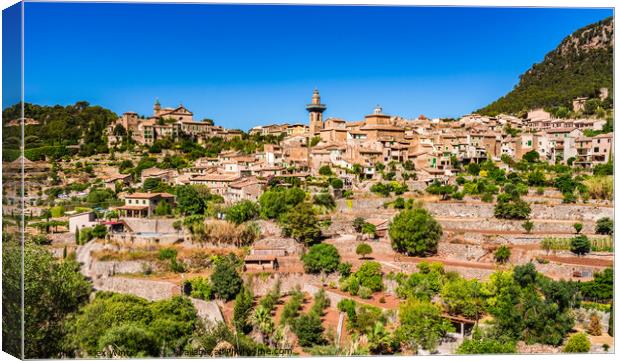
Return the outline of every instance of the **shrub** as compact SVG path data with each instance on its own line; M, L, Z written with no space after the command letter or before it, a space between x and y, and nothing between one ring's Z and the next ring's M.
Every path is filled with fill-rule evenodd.
M489 193L484 193L481 198L481 201L488 203L493 202L494 198L493 194Z
M419 208L401 211L393 220L389 226L389 234L392 246L396 251L410 255L426 255L435 254L437 250L437 244L443 233L440 225L426 209Z
M211 300L211 286L207 278L200 277L196 277L185 281L185 286L189 285L190 289L190 296L196 298L206 300Z
M319 168L319 174L323 176L329 176L333 175L333 173L331 169L328 165L324 165Z
M340 256L337 249L333 245L321 243L321 244L313 245L306 254L301 257L304 267L305 272L310 273L318 273L322 272L329 273L335 272L340 263Z
M600 336L602 333L601 329L601 325L599 317L595 314L592 314L589 321L588 328L587 330L588 334L595 336Z
M163 248L159 250L158 257L161 260L175 259L177 256L177 250L173 248Z
M584 255L590 252L591 248L591 244L587 236L583 235L579 235L577 236L572 238L570 244L570 250L571 252L580 256Z
M338 266L338 270L339 274L343 277L348 277L351 273L352 268L352 264L348 262L343 262L345 263L340 263Z
M575 231L578 235L582 230L583 228L583 224L581 223L574 223L573 226L575 230Z
M502 245L495 251L494 256L496 262L501 263L506 263L509 259L511 255L510 247L509 249L506 245Z
M520 219L527 219L531 213L531 209L528 203L524 201L519 199L515 201L509 201L499 200L498 196L498 202L495 207L494 212L496 218L505 219L511 219L515 220Z
M585 333L581 332L571 336L568 340L566 344L563 349L563 352L572 353L584 353L589 351L591 346L590 342L587 337Z
M258 205L253 202L248 200L244 200L237 203L233 205L226 210L226 220L236 224L240 224L253 219L257 217L259 213Z
M331 185L333 189L342 189L344 185L344 183L341 179L337 178L332 178L330 181L330 185Z
M336 204L334 199L332 195L331 194L326 192L322 192L322 193L315 194L313 197L313 202L317 205L322 206L328 209L332 209L336 208Z
M529 220L526 220L522 225L522 226L526 232L526 233L530 234L534 227L534 223Z
M364 299L368 299L372 297L372 290L370 290L370 288L363 286L361 286L358 291L358 296Z
M596 234L613 235L613 230L614 226L613 221L610 217L605 217L600 219L596 222L595 230Z
M381 264L377 262L371 261L365 261L360 267L358 271L354 273L354 277L358 280L360 285L368 288L374 292L382 290L383 288Z

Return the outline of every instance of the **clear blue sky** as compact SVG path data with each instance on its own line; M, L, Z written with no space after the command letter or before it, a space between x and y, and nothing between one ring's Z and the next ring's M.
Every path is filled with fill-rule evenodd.
M574 30L612 15L612 10L594 9L454 8L411 7L259 6L164 4L72 4L26 3L25 90L27 102L43 104L71 104L81 99L107 107L118 113L131 110L150 116L155 98L159 98L163 106L175 106L182 102L200 119L209 117L225 127L248 129L254 125L281 122L308 122L304 105L309 102L313 88L318 87L328 108L324 115L356 120L371 112L376 104L382 104L385 113L413 117L422 114L431 117L460 116L485 105L512 89L520 75Z

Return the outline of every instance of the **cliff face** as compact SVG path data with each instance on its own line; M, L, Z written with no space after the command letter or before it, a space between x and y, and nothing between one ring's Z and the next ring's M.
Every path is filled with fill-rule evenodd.
M607 87L612 95L613 75L614 23L612 17L587 26L566 37L556 48L545 56L542 62L533 65L530 69L520 76L520 80L513 90L489 105L476 111L481 114L492 115L503 113L515 114L519 112L539 107L547 108L561 106L570 107L571 100L577 97L592 97L597 96L600 88Z

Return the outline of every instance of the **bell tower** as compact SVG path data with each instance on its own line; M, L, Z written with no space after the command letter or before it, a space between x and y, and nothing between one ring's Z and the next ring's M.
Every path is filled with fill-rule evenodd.
M322 114L326 109L326 105L321 103L320 97L318 89L315 88L313 94L311 104L307 104L306 109L309 113L309 125L311 134L315 134L319 132L324 127L323 123Z

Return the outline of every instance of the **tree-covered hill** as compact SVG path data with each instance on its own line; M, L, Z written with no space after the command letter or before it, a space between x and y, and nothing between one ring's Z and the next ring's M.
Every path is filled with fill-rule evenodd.
M476 112L485 115L496 115L500 113L514 114L534 108L541 107L548 108L562 106L571 107L572 100L577 97L592 97L597 96L600 88L604 87L608 88L611 97L613 84L613 63L614 31L613 18L611 17L579 29L564 39L556 49L547 54L542 62L535 64L526 72L520 76L520 81L511 92Z
M68 153L68 146L79 146L80 155L87 156L97 153L107 152L107 141L103 135L106 127L118 117L114 112L100 106L93 106L83 100L72 105L64 106L59 105L51 106L44 106L28 103L24 103L24 116L35 120L39 124L26 125L24 131L25 148L31 160L41 159L45 156L58 156ZM16 104L3 110L3 145L5 150L18 150L21 128L17 126L7 126L10 121L20 118L20 105ZM17 152L9 152L3 156L4 161L16 157Z

